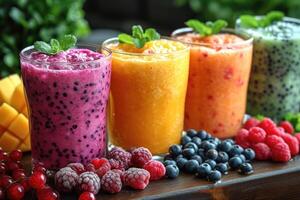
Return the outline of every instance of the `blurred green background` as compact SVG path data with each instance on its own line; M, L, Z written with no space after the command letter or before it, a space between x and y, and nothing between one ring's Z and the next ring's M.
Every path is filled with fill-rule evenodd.
M219 19L219 18L226 19L232 27L236 18L242 14L250 14L261 15L273 10L281 10L288 16L300 18L300 0L108 0L16 0L0 0L0 76L5 76L11 73L19 72L19 62L18 53L25 47L32 44L35 40L42 40L49 41L51 37L59 38L66 34L74 34L80 38L82 42L95 43L99 43L105 39L114 36L120 31L127 32L133 24L140 24L157 28L163 34L169 34L173 30L184 25L184 21L190 18L198 18L203 21Z

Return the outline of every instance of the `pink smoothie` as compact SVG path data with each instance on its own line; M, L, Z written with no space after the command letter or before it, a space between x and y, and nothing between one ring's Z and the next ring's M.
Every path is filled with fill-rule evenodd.
M43 162L47 168L56 169L63 167L72 162L80 162L85 164L95 157L100 157L105 155L107 146L106 135L106 107L109 94L111 70L111 59L110 55L105 55L86 49L71 49L52 56L36 52L31 48L27 48L21 52L21 68L23 81L25 87L30 116L30 125L32 152L33 162Z

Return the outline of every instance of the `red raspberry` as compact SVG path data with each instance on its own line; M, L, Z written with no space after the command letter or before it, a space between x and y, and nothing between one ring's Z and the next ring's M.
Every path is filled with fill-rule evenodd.
M121 178L119 174L112 171L109 171L102 177L101 182L102 190L109 193L117 193L121 191L122 187L122 183Z
M93 172L85 172L81 174L78 179L78 185L80 192L92 192L93 194L97 194L100 189L101 185L100 179L97 174L96 174Z
M276 135L268 135L265 140L265 143L271 148L278 143L284 143L284 140L280 137Z
M258 160L267 160L271 158L271 149L264 143L259 143L252 145L252 148L255 152L255 158Z
M255 118L251 118L249 119L244 123L243 128L247 130L248 130L253 127L255 127L261 122L257 119Z
M124 171L117 169L113 169L110 171L117 173L121 176L122 175Z
M91 160L91 162L94 166L96 170L103 166L104 165L108 165L109 163L109 161L105 158L93 158L95 159Z
M89 163L85 166L86 171L95 172L96 172L96 170L93 164Z
M248 137L249 133L248 130L244 129L241 129L237 134L235 138L236 143L244 148L249 148L250 146L250 142L249 144Z
M138 189L143 190L149 184L150 174L147 170L142 169L132 167L134 168L129 168L128 170L124 172L122 176L123 184L126 186L128 186L134 189Z
M101 166L98 170L97 168L96 173L100 178L109 171L111 170L110 164L108 163L110 165L106 165L108 164Z
M134 149L131 153L132 155L131 162L135 168L136 167L142 168L146 163L152 159L152 155L150 151L146 148L142 147L141 147Z
M62 192L69 192L76 188L78 183L78 176L76 172L69 167L63 167L65 168L61 168L58 172L57 171L54 178L56 189Z
M289 147L286 143L280 143L276 144L276 145L272 147L272 159L273 161L282 162L287 162L291 159L291 155Z
M114 159L122 163L124 169L126 169L130 167L131 165L131 154L123 149L119 147L114 147L108 154L108 158L110 159Z
M299 145L300 148L300 133L295 133L295 135L294 136L298 139Z
M158 180L162 178L165 174L166 173L166 169L164 165L160 162L155 160L151 160L145 164L143 168L149 172L150 174L150 178L151 182L153 180Z
M257 127L252 127L249 131L248 140L253 143L259 143L264 141L266 136L266 131L265 133L264 129Z
M291 154L291 156L294 156L298 154L299 152L299 142L296 137L293 136L289 134L286 134L282 135L282 137L285 142L289 147Z
M83 164L79 163L71 163L66 166L69 167L73 170L79 175L84 172L85 172L85 166L84 168Z
M265 130L265 131L269 136L269 134L272 135L276 135L280 136L280 132L277 127L275 123L269 118L265 118L258 124L258 128L259 127Z
M109 159L109 162L111 166L111 169L118 169L122 171L124 171L125 170L123 165L122 162L119 161L114 159Z
M286 133L288 133L293 134L294 132L294 128L292 124L288 121L283 121L281 122L280 122L279 126L283 128Z

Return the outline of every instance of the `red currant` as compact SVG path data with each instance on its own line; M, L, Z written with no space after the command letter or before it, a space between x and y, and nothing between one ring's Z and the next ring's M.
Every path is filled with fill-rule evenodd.
M51 188L49 187L45 187L45 188L38 190L37 189L37 194L38 200L55 200L59 199L59 194Z
M0 180L0 187L4 188L4 189L10 185L12 182L13 184L13 179L9 176L5 175L1 177Z
M38 171L43 173L44 175L46 172L46 168L40 165L36 165L35 167L34 165L33 172Z
M30 188L29 182L27 177L19 181L19 182L24 188L25 193L30 190L31 186Z
M4 190L0 188L0 200L4 200L5 199L5 195Z
M20 161L22 159L22 155L23 155L21 150L17 149L18 150L13 150L9 155L10 159L14 161Z
M19 168L19 164L17 162L10 160L8 160L6 164L6 167L8 171L13 171Z
M79 200L95 200L96 199L93 193L89 192L84 192L79 196Z
M4 175L6 172L6 168L4 163L2 164L0 164L0 175Z
M15 183L11 184L7 189L7 193L6 191L8 199L13 200L21 200L24 196L25 194L24 189L22 185L18 183Z
M8 159L8 154L7 153L2 151L0 154L0 161L7 161Z
M13 171L12 176L14 180L18 180L22 179L26 177L24 169L17 169Z
M29 178L29 183L32 188L37 189L41 189L45 187L46 181L46 176L41 172L37 171L33 173Z

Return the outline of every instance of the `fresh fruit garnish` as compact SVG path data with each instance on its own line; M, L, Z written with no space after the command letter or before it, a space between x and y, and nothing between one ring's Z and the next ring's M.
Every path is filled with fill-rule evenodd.
M147 170L133 167L134 168L129 168L128 170L123 173L123 182L125 186L128 186L134 189L142 190L146 188L149 183L150 175L150 174Z
M122 183L120 174L117 173L113 171L108 171L101 179L101 186L103 191L110 193L117 193L121 191L122 187Z
M263 28L268 26L272 24L273 22L280 21L283 19L284 15L285 14L279 11L272 11L261 17L257 17L249 15L242 15L240 18L240 25L245 28Z
M43 41L36 41L34 44L34 48L39 52L46 54L53 55L63 51L65 51L75 46L77 41L77 38L73 35L66 35L61 39L59 40L55 39L51 39L49 44Z
M224 28L229 24L226 21L222 20L217 20L214 22L209 21L205 23L198 21L200 20L195 19L191 19L185 22L185 24L189 27L193 29L193 30L202 36L207 36L217 34Z
M55 178L55 185L58 190L62 192L70 192L77 187L78 179L78 175L74 170L69 167L64 167L66 168L61 168L57 173L56 171Z
M90 192L94 194L97 194L99 192L101 185L100 179L96 173L92 172L85 172L81 174L80 175L78 179L78 187L80 192Z
M119 42L122 43L133 45L135 45L136 48L143 48L144 46L147 42L160 39L160 35L156 30L152 28L148 28L144 31L142 27L139 25L135 25L133 26L132 27L132 35L126 34L127 33L122 33L118 35Z

